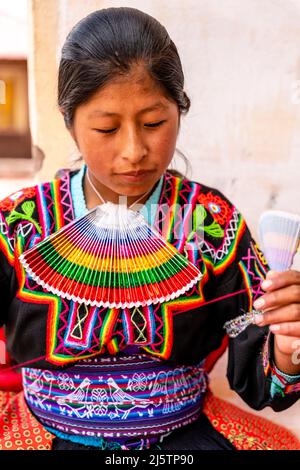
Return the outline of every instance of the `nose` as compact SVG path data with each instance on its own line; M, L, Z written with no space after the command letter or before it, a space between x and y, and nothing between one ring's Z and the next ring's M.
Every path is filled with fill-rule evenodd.
M128 161L133 164L139 162L146 156L147 152L146 146L140 131L136 126L131 125L126 127L121 135L120 148L120 154L121 158Z

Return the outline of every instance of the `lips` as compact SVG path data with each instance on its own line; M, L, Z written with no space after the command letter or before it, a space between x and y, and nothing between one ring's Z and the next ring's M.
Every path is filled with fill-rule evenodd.
M128 172L120 173L117 174L117 178L127 184L137 184L146 183L144 182L149 180L149 175L153 174L154 170L135 170L137 171L132 171Z
M137 170L139 171L124 172L118 173L118 174L126 176L140 176L144 174L152 172L154 170Z

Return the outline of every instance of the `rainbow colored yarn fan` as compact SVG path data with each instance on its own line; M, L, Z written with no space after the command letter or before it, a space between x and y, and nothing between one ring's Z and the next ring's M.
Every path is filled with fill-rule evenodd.
M281 211L270 210L262 213L259 223L259 232L260 244L265 257L271 269L278 271L284 271L289 269L292 265L294 256L299 245L300 237L300 216L295 214Z
M49 291L61 297L90 305L121 308L153 304L170 300L176 298L191 288L202 276L199 270L156 232L145 220L141 214L128 208L124 205L117 205L109 202L96 207L86 215L70 223L21 255L19 260L35 281Z

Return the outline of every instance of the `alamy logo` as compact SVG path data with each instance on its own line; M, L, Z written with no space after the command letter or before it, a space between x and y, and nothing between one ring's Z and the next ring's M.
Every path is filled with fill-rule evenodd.
M295 340L292 345L293 349L295 349L295 350L292 355L292 363L295 365L299 365L300 363L300 340Z
M6 85L4 81L2 80L0 80L0 104L5 104L6 102Z

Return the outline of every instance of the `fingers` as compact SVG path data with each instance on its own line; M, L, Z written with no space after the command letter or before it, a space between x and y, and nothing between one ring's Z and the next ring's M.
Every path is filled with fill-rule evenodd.
M266 280L260 285L265 292L265 294L255 301L253 305L256 310L262 310L262 314L255 315L255 321L258 326L264 326L269 325L269 329L279 338L289 337L290 338L300 338L300 272L295 270L290 270L283 272L277 272L271 271L267 273Z
M300 337L300 304L291 304L291 305L265 312L262 314L255 316L255 322L259 327L270 325L269 328L274 334L278 334L282 335Z
M255 319L257 325L262 326L273 324L288 322L295 322L300 321L300 304L296 303L279 308L267 311L260 315L255 315Z
M277 289L291 285L295 284L296 285L300 285L300 271L294 270L290 270L283 272L278 272L271 270L266 274L266 280L262 284L262 288L265 290L272 290Z
M265 294L255 301L253 305L256 310L263 310L271 308L278 308L278 307L294 303L300 303L300 285L295 284L289 285L284 284L280 286L276 286L272 285L265 286L262 282L262 289L266 290L266 294Z

